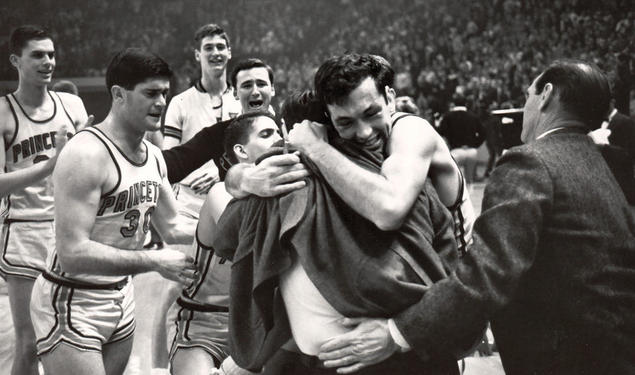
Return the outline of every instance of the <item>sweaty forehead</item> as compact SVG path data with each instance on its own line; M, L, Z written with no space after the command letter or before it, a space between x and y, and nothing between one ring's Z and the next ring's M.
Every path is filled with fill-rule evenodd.
M361 114L369 108L375 105L380 105L384 98L378 91L375 82L372 78L369 77L364 80L340 103L336 103L328 104L327 107L333 119L340 117L353 117Z
M247 81L258 80L262 80L271 83L269 77L267 69L263 67L256 67L248 69L239 71L236 75L236 84L238 87L243 83Z

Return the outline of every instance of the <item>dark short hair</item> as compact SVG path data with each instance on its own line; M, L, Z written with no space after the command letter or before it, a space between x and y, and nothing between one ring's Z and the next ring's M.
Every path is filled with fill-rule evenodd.
M360 85L362 81L368 77L373 78L378 91L387 99L385 89L386 86L392 87L394 80L394 71L386 59L378 55L366 54L358 54L352 53L343 55L331 57L320 66L315 76L314 83L317 96L326 104L340 104L347 98L350 93Z
M238 160L233 150L233 146L237 144L245 144L248 140L253 124L258 117L267 117L273 120L277 124L276 118L267 111L257 111L253 112L249 112L236 117L230 123L224 131L224 139L223 144L225 155L225 157L232 165L238 163Z
M218 35L224 39L228 47L230 47L230 42L228 37L224 29L218 25L213 23L212 23L201 26L195 33L194 38L196 45L197 50L201 48L201 41L206 37L210 36Z
M291 93L284 101L281 107L280 113L285 122L285 124L290 125L301 122L306 119L324 124L330 124L330 120L326 114L326 108L323 102L318 99L313 90L306 90L304 91Z
M586 62L575 60L558 60L549 65L546 69L537 79L535 83L536 94L540 94L547 83L551 83L562 107L568 113L577 117L586 124L590 130L599 128L608 113L611 96L609 82L606 76L596 65Z
M10 54L21 55L23 49L25 48L29 41L34 40L53 39L48 31L41 27L36 25L24 25L18 27L12 31L10 38Z
M109 94L113 85L117 85L125 88L130 91L138 84L152 78L165 78L169 80L172 77L173 73L168 64L156 54L137 48L128 48L119 52L113 57L108 66L106 73L106 83Z
M266 69L269 77L270 82L273 86L274 82L274 74L272 68L263 61L259 59L255 58L246 58L248 59L243 59L238 62L233 69L230 75L230 81L233 87L236 88L237 78L237 74L241 71L261 67Z

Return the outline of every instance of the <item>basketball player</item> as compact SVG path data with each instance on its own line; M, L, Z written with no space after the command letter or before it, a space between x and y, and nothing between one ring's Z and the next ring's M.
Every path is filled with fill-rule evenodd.
M189 285L196 275L192 259L176 250L144 251L141 246L152 222L168 243L190 243L194 229L177 219L176 203L165 174L165 164L158 148L144 140L145 131L158 129L172 72L167 64L156 55L137 49L127 49L115 55L107 68L106 83L113 102L110 111L103 122L76 135L61 155L53 177L56 186L55 197L58 206L55 212L56 242L55 250L49 255L47 269L36 281L31 302L31 312L37 339L38 353L47 374L119 374L123 372L130 354L135 325L133 288L128 275L157 270L163 277Z
M171 342L170 358L172 374L197 374L206 375L219 366L229 354L227 328L228 330L228 299L231 263L214 254L214 249L207 244L211 243L217 220L232 197L225 191L224 182L219 182L212 187L201 210L195 240L188 253L194 257L199 276L192 285L184 289L177 301L173 304L169 315L176 320L168 321L167 328ZM225 131L224 144L226 159L231 165L239 162L252 163L276 142L281 139L277 125L273 117L266 110L244 114L234 119Z
M44 269L47 253L54 245L53 208L53 185L49 177L57 160L57 155L76 126L83 126L88 119L81 98L71 94L48 91L47 86L51 81L56 62L54 44L48 32L37 26L21 26L14 30L10 38L10 61L18 73L18 87L16 91L0 99L0 131L2 138L0 145L0 198L6 198L7 211L2 228L2 256L0 260L0 273L6 278L11 309L16 335L15 356L11 374L37 374L37 365L35 339L29 313L29 302L34 281Z
M223 153L223 142L225 130L232 121L226 120L212 126L205 128L198 133L191 140L169 150L163 151L167 166L168 175L171 181L176 181L209 160L213 160L219 167L224 162ZM238 62L231 73L231 79L236 99L240 102L243 113L266 111L270 108L272 98L275 94L273 69L261 60L252 58L248 58ZM169 346L164 345L171 338L166 336L165 326L168 309L177 298L180 288L175 287L174 283L164 282L163 294L160 298L161 304L155 311L152 346L153 374L165 373L168 363L168 354ZM170 316L166 321L173 322L177 317ZM221 169L220 178L224 177L225 171ZM189 248L183 250L188 252Z

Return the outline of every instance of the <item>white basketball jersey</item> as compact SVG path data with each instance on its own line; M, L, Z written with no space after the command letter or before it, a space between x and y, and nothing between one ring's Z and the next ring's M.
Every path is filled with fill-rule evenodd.
M40 120L35 120L28 116L13 94L5 96L13 115L16 126L13 139L5 145L5 172L11 172L29 167L36 163L45 161L55 156L56 152L55 136L59 128L64 124L68 125L68 132L74 132L73 122L56 92L49 91L48 94L53 102L54 108L53 113L48 119ZM6 219L45 221L53 219L53 189L51 176L47 176L27 187L17 190L6 197Z
M101 196L95 220L90 236L91 240L117 248L132 251L142 249L145 238L150 228L151 217L159 198L159 188L162 182L159 160L163 156L158 148L147 141L143 140L147 152L145 162L137 163L131 160L109 139L107 135L96 127L84 129L97 137L108 151L114 163L119 174L118 183L111 191L105 193ZM103 284L118 282L126 277L89 274L76 274L62 273L57 259L56 251L50 255L49 266L53 273L75 280Z

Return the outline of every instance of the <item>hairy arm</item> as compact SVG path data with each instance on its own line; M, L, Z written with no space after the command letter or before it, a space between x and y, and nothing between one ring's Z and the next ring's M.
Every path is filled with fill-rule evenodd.
M379 174L367 170L357 165L326 142L323 137L316 135L324 132L323 125L306 121L296 125L290 134L291 143L303 152L315 163L330 185L346 203L361 215L370 220L382 230L391 230L399 227L407 215L424 185L436 146L434 130L430 127L425 127L415 121L404 121L394 128L388 141L388 156L385 160Z
M128 275L151 271L157 271L167 278L184 283L190 283L194 271L191 258L173 250L151 251L132 251L117 248L91 240L90 234L94 224L101 194L113 185L109 177L114 171L114 167L105 149L97 141L87 134L80 134L72 141L70 146L60 154L58 165L53 174L56 207L55 214L56 236L56 246L62 269L67 272L78 273L93 273L105 275ZM96 165L105 166L102 168L95 168Z

